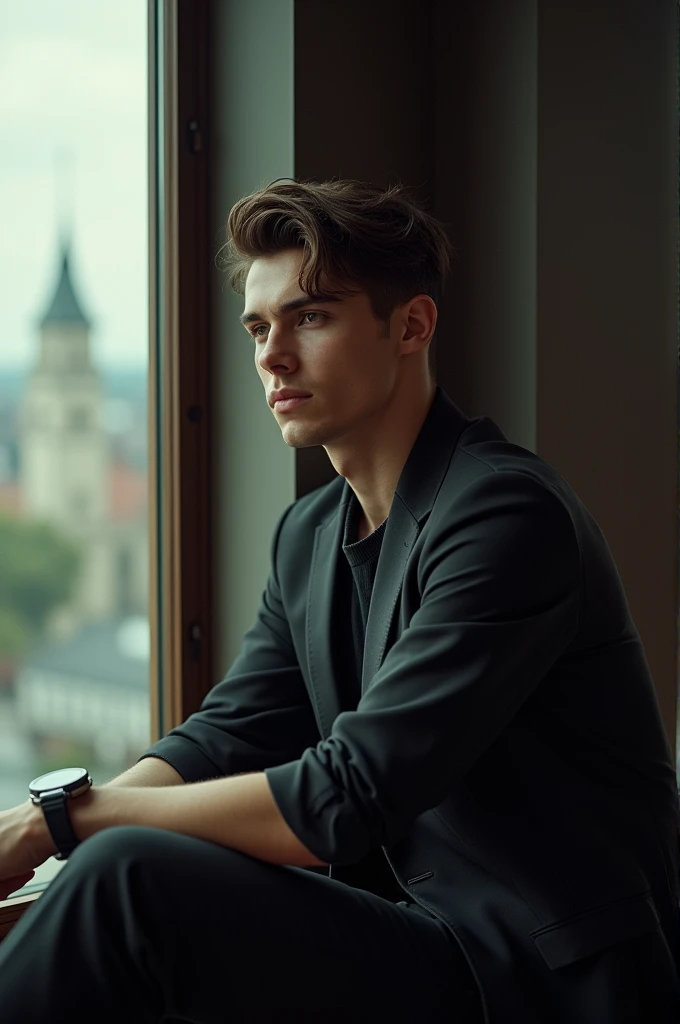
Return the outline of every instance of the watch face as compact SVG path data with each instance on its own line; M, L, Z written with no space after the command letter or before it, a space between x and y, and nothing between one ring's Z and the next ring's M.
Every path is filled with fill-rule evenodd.
M86 769L78 767L59 769L40 776L31 781L29 788L30 791L37 791L63 788L79 781L85 781L88 774Z

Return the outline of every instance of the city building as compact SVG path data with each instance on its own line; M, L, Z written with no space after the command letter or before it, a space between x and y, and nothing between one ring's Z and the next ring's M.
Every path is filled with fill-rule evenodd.
M50 624L53 635L70 634L86 623L146 613L148 605L148 561L147 474L115 458L103 422L103 396L101 375L92 362L90 321L75 290L72 278L70 244L63 242L56 284L40 323L39 350L22 399L19 426L19 497L12 495L22 517L49 521L66 536L73 538L83 552L83 567L73 601L55 613Z

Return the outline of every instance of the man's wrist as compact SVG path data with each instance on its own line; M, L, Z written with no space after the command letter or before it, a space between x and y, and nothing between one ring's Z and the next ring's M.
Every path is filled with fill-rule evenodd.
M55 855L58 851L48 827L42 807L32 802L30 797L24 805L26 816L24 827L24 840L26 844L33 852L36 865L42 863L50 857Z
M37 863L41 863L49 857L57 854L58 850L50 832L42 807L29 799L26 803L25 841L40 859ZM78 839L82 841L87 836L98 829L92 827L92 804L101 802L102 796L101 789L91 788L79 796L67 799L66 810L72 827Z

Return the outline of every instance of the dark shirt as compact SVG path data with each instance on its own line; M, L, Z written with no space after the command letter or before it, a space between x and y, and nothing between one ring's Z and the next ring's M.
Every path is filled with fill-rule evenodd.
M387 520L382 523L374 532L362 540L356 540L360 516L360 508L356 497L352 496L347 507L343 544L343 550L355 584L350 586L350 595L352 642L355 658L355 708L360 697L365 635L371 596Z
M352 495L347 507L343 541L347 570L341 572L339 599L335 605L341 614L344 608L349 611L344 628L346 643L339 645L343 659L339 666L338 681L341 688L343 710L354 710L360 699L365 635L371 596L387 520L371 534L362 540L356 540L361 511L356 495ZM379 846L355 864L334 867L333 876L346 883L372 892L394 902L407 899L407 895L399 886L381 848Z

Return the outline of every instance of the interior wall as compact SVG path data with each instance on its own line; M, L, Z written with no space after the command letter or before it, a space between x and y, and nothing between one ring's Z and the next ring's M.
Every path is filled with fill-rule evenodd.
M614 554L657 687L669 734L674 732L677 699L678 517L677 369L678 355L677 239L678 213L676 0L631 0L615 4L580 2L541 4L539 12L538 167L537 451L561 471L596 517Z
M215 496L215 591L216 615L214 663L220 678L237 656L244 633L252 626L269 570L271 537L278 517L295 497L295 454L284 442L267 402L253 362L254 348L237 317L243 312L243 297L232 292L223 273L216 269L214 258L226 239L225 225L230 209L237 200L276 179L294 176L293 0L219 0L214 5L213 66L215 70L211 142L213 155L212 196L214 243L206 258L206 271L214 280L213 317L215 336L214 414L217 492Z
M434 212L447 225L458 254L441 306L437 366L439 381L459 407L470 416L489 415L513 442L536 452L537 156L537 0L482 0L434 5L432 74L435 82L433 169Z

